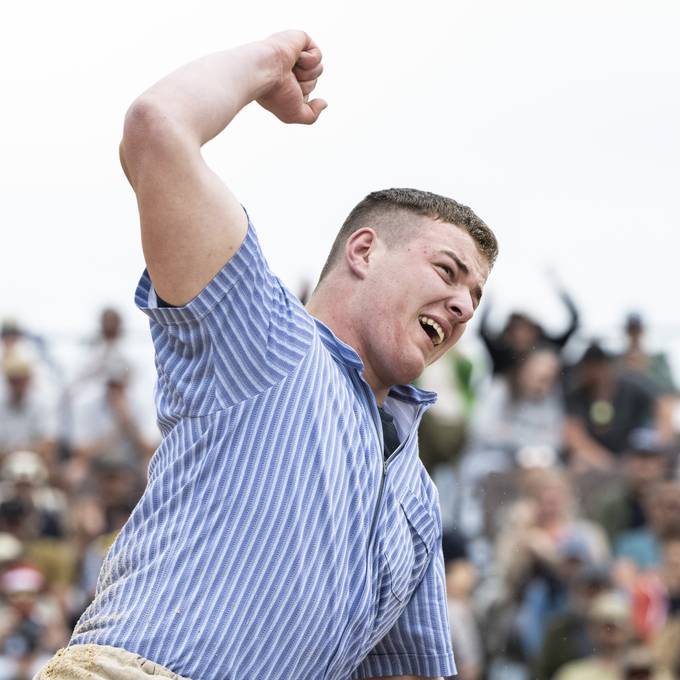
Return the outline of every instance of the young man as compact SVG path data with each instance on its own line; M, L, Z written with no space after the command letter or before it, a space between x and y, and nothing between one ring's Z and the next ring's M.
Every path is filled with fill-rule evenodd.
M340 233L307 310L268 269L254 231L238 201L203 162L199 148L224 129L241 108L254 100L287 123L314 123L326 103L307 99L322 71L320 51L304 32L291 31L195 61L160 81L132 105L126 120L120 158L138 199L147 272L141 280L135 301L150 316L158 367L157 407L164 438L150 465L148 487L105 561L94 600L76 627L70 646L51 662L44 679L86 668L97 678L140 678L149 673L200 680L294 680L448 676L455 672L446 619L446 600L436 492L417 456L417 425L434 396L407 385L456 342L476 307L497 248L494 236L470 209L442 197L411 190L376 192L356 206Z

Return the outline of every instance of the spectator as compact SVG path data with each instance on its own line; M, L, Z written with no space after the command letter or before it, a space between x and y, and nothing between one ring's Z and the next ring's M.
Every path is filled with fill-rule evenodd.
M634 583L632 592L633 610L633 620L636 633L642 639L646 641L652 641L670 620L680 615L680 533L667 535L661 542L661 562L658 569L649 570L640 574Z
M570 582L584 565L607 563L609 552L605 536L600 528L590 522L578 518L571 490L566 478L555 471L533 470L526 474L523 496L506 512L507 524L500 530L496 545L496 559L504 582L503 601L512 610L510 635L515 637L527 666L532 665L540 653L547 621L552 616L566 607Z
M649 648L642 645L637 645L628 650L623 657L622 662L621 676L623 680L673 680L673 676L669 672L657 659Z
M644 348L644 336L645 328L642 317L637 313L630 313L626 319L625 330L628 341L627 346L620 359L621 366L626 371L644 376L653 384L657 392L659 403L659 420L660 432L665 444L672 442L675 433L673 421L674 413L677 402L677 389L667 357L664 353L651 354Z
M475 567L468 558L464 537L460 533L451 532L443 535L443 548L445 565L449 623L453 648L456 659L459 680L479 680L482 676L483 665L482 644L478 623L474 610L471 597L477 577Z
M588 612L595 598L602 593L612 588L612 584L608 568L604 566L583 565L568 585L567 603L565 609L549 617L546 624L546 631L542 647L535 665L536 680L551 680L558 669L569 662L587 657L594 651L594 643L589 634L588 619Z
M12 536L21 543L24 556L33 566L37 567L58 600L65 607L75 571L75 556L73 546L69 543L67 505L63 492L47 485L47 470L39 456L32 452L21 451L10 454L2 465L2 483L0 499L0 530Z
M0 399L0 456L19 449L30 450L40 453L49 464L53 463L55 426L54 419L54 412L46 406L32 387L33 372L31 364L13 351L3 359L2 368L7 389L4 397Z
M64 538L67 532L67 501L63 492L54 487L48 485L48 470L40 455L30 451L14 451L5 458L0 469L0 503L18 502L24 507L28 521L34 526L35 537Z
M620 358L621 365L628 371L641 373L648 377L656 386L662 394L674 394L678 392L667 357L665 353L650 354L644 346L644 340L645 328L643 320L639 313L630 313L627 318L624 329L627 337L627 345Z
M94 486L81 497L76 513L80 521L79 524L82 554L78 579L78 590L82 595L81 610L87 606L94 595L100 568L109 549L128 518L144 489L143 478L138 468L130 464L125 455L114 451L104 455L96 460L93 467Z
M645 498L645 510L649 517L649 524L621 533L613 547L618 562L617 569L619 581L628 585L633 581L638 572L657 568L661 560L661 546L664 539L680 533L680 483L673 481L661 481L652 486Z
M105 383L112 372L129 371L131 367L131 363L124 349L124 338L122 317L116 309L108 307L102 310L99 319L99 328L98 335L93 344L90 356L84 361L84 369L76 381L76 385L93 380L100 384Z
M138 467L131 464L125 455L114 451L103 455L94 462L88 473L86 486L79 491L73 507L74 532L71 549L78 555L78 570L72 602L73 624L92 600L103 560L121 528L127 520L143 490L145 477Z
M513 459L521 449L528 447L547 447L553 451L553 462L562 446L561 436L564 416L558 382L560 364L558 355L549 346L531 350L506 380L495 380L487 394L482 399L472 418L469 446L478 458L481 450L505 451Z
M622 532L645 528L648 523L645 498L651 487L665 478L669 465L668 449L663 444L656 430L649 428L641 428L632 432L628 445L622 457L623 464L622 468L623 478L616 484L607 489L599 502L595 504L594 519L606 530L611 544L615 545Z
M30 564L16 564L0 573L0 593L3 598L3 604L0 610L0 672L3 678L15 680L30 680L56 650L68 641L68 631L59 606L45 589L45 581L42 573Z
M471 420L467 445L459 466L458 483L442 501L443 508L449 503L458 509L453 513L459 525L470 538L489 531L486 525L486 493L484 488L492 473L508 473L520 468L545 467L555 464L562 444L563 408L558 387L559 361L555 352L547 347L530 352L510 377L496 379L486 394L481 394Z
M669 670L674 678L680 678L680 613L672 615L656 637L652 645L653 651L661 666Z
M23 334L17 322L13 319L4 319L0 325L0 357L4 360L19 350L23 354L20 349Z
M111 450L94 461L93 472L94 485L92 491L102 511L103 517L102 533L109 533L119 530L127 516L121 521L121 514L126 515L134 508L144 489L145 477L139 465L135 465L128 457L124 450Z
M51 355L48 342L42 336L29 332L12 319L5 319L0 326L0 361L2 365L15 362L27 363L31 368L31 385L33 390L40 394L41 402L51 408L55 408L61 395L63 384L63 376L61 368ZM0 387L0 398L5 396L7 387L3 383Z
M81 610L89 604L94 593L100 567L105 556L121 528L128 518L143 491L144 485L144 475L139 466L131 462L125 451L115 451L106 452L94 461L88 478L89 486L81 491L74 508L74 518L80 561L78 588L84 599L79 604Z
M594 342L586 350L577 368L577 383L567 396L567 418L565 430L565 441L571 455L571 461L576 469L613 469L627 445L632 431L641 427L656 427L657 408L658 404L653 390L647 381L627 375L618 374L612 357Z
M588 624L594 645L593 653L586 658L568 663L559 670L555 676L555 680L622 680L622 658L628 648L632 638L630 605L624 596L614 591L609 591L596 597L589 608Z
M488 320L492 306L487 302L482 314L479 329L480 336L486 347L491 360L493 376L506 375L511 372L527 353L541 345L551 345L558 353L562 350L578 327L578 311L572 299L565 290L560 290L558 294L566 307L570 318L566 329L560 335L551 335L545 332L541 325L527 315L519 312L513 312L509 317L504 328L500 334L495 334L489 329Z
M132 402L128 389L129 373L126 365L120 365L109 370L105 385L93 399L81 406L75 420L73 456L69 472L69 484L74 488L85 481L88 474L91 461L108 452L114 451L119 455L123 455L131 465L144 466L153 452L156 444L155 438L151 439L151 429L139 418L139 411Z

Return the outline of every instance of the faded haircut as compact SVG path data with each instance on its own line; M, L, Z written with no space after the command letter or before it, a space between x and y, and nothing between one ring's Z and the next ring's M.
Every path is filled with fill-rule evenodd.
M417 234L405 216L409 213L430 218L454 225L468 232L476 244L480 252L492 267L498 253L498 244L495 236L489 227L467 206L461 204L452 199L433 193L410 188L392 188L371 193L355 206L346 219L337 235L320 276L319 282L331 271L341 256L348 238L356 231L364 227L370 227L379 232L381 238L390 246L405 242Z

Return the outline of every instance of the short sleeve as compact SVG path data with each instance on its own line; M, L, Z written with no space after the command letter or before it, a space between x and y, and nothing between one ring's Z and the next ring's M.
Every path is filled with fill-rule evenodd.
M440 548L433 553L424 577L395 625L367 656L352 676L352 680L397 675L412 675L426 677L450 677L457 673L451 644L448 620L443 556Z
M160 307L148 272L143 273L135 294L136 305L149 317L158 377L156 395L159 415L196 417L223 410L257 395L284 379L298 365L310 346L314 324L312 319L298 300L270 270L261 250L254 228L249 221L245 239L234 255L198 295L183 307Z

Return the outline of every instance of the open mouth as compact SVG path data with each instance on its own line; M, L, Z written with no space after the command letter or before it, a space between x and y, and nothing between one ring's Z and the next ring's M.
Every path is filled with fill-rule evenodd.
M433 319L424 315L420 315L418 319L422 328L429 337L435 347L441 344L445 338L445 334L441 326Z

